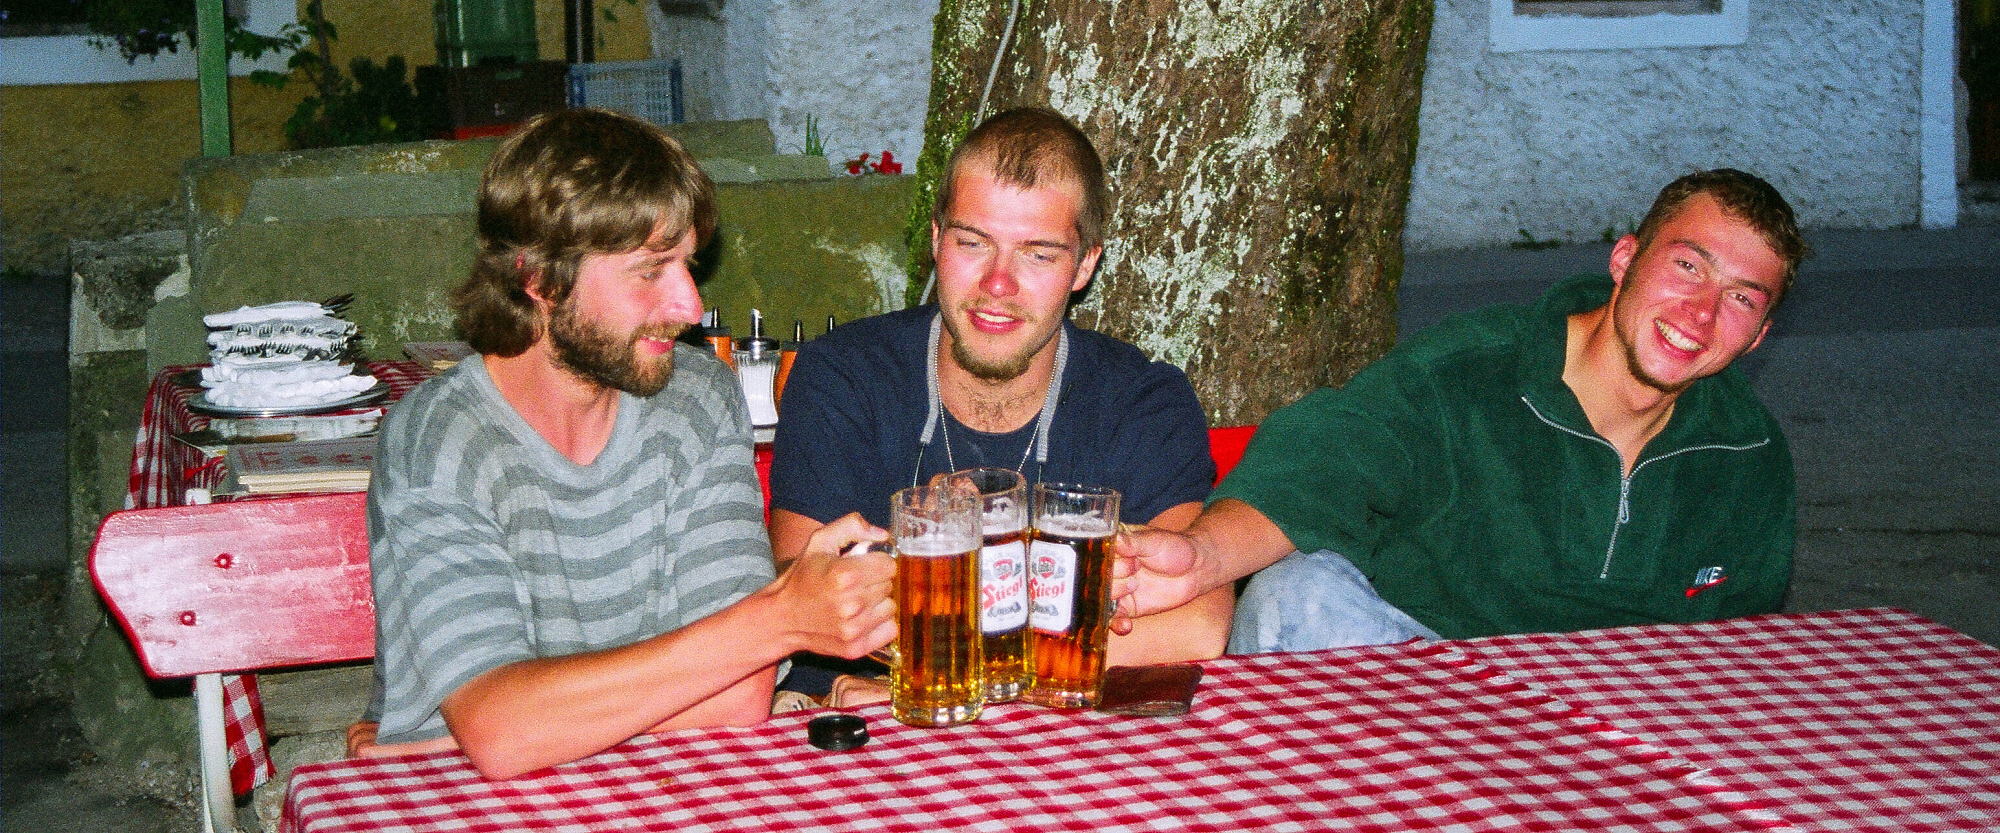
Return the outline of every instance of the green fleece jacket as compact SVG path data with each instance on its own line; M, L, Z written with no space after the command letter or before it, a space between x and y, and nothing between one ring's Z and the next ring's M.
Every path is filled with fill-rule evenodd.
M1789 583L1795 533L1795 471L1781 430L1736 367L1698 381L1680 396L1667 427L1645 447L1629 477L1615 449L1593 431L1575 396L1561 380L1568 315L1605 305L1613 286L1607 275L1580 275L1557 284L1532 308L1506 304L1450 318L1395 349L1341 388L1317 390L1265 420L1241 461L1209 499L1241 499L1267 516L1303 551L1331 550L1347 557L1369 577L1383 597L1447 638L1715 619L1776 611Z

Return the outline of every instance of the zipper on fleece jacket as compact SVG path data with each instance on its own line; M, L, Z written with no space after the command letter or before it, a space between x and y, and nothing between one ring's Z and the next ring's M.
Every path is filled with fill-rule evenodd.
M1745 445L1708 444L1685 447L1640 460L1633 467L1630 473L1623 473L1622 459L1615 446L1601 436L1573 429L1545 416L1525 395L1520 398L1537 419L1560 431L1601 445L1610 451L1621 471L1617 510L1613 527L1610 532L1598 579L1607 580L1614 561L1619 534L1631 518L1630 492L1632 482L1642 468L1653 462L1690 452L1703 450L1748 451L1770 444L1769 438Z

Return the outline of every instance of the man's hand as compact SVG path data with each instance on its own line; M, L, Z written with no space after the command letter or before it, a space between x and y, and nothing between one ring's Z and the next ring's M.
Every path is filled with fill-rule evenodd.
M840 708L852 708L868 704L890 702L891 692L887 679L873 678L843 674L835 678L826 701L827 707Z
M351 758L372 757L369 753L376 747L376 740L379 723L372 721L358 721L349 727L346 734L347 740L347 756Z
M1194 539L1185 533L1142 526L1129 526L1121 530L1114 540L1113 579L1111 593L1117 605L1111 627L1116 634L1130 633L1133 618L1176 608L1189 602L1206 590L1196 577L1199 558Z
M895 611L891 595L895 573L895 560L885 553L857 547L852 554L841 554L857 543L888 541L888 532L867 524L858 513L851 513L813 532L801 557L775 582L787 616L784 629L801 650L852 659L864 656L894 639L896 635Z
M376 742L379 724L372 721L357 721L347 729L347 755L351 758L364 758L385 757L410 754L423 754L459 748L455 740L451 735L430 740L399 744L380 744Z
M1205 508L1184 533L1145 527L1129 527L1116 538L1112 594L1119 604L1111 627L1120 634L1130 632L1131 619L1179 607L1209 591L1220 588L1273 563L1296 548L1272 521L1244 502L1224 498Z

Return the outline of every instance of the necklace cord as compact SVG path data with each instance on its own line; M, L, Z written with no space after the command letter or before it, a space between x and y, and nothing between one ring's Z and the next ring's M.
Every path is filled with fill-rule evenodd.
M927 417L919 438L919 454L912 472L911 484L917 486L924 454L938 432L942 430L949 469L957 470L950 443L939 386L938 355L941 342L942 310L932 320L927 341L926 363ZM1066 323L1059 325L1056 356L1048 388L1038 416L1036 430L1025 449L1018 468L1025 478L1025 465L1032 450L1038 463L1037 482L1047 462L1054 415L1065 375L1069 352L1069 338Z

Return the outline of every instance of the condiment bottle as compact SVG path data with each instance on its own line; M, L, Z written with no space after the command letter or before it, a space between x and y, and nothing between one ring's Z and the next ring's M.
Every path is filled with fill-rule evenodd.
M704 314L702 325L704 337L717 357L734 370L736 366L733 355L733 342L730 329L719 322L719 310L710 310Z
M751 312L751 335L734 341L734 362L745 397L753 427L767 427L775 425L778 419L775 396L775 379L779 357L779 345L777 340L763 335L761 311L753 308Z
M804 339L802 321L795 319L793 337L790 341L784 342L781 347L774 386L774 403L782 411L782 396L785 385L799 349Z

